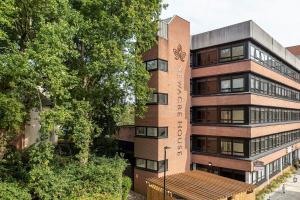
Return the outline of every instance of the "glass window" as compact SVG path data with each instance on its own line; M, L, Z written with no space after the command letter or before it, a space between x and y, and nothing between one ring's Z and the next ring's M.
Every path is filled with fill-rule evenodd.
M167 72L168 70L168 62L163 60L158 60L159 69L162 71L163 71Z
M158 100L159 104L163 105L167 105L168 103L168 95L166 94L159 94L159 102Z
M207 137L207 152L210 153L217 153L217 138L213 137Z
M157 171L158 169L158 165L157 161L147 160L147 169L153 170Z
M168 135L168 128L164 127L157 128L159 129L159 135L157 136L162 137L167 137Z
M229 79L225 80L221 80L221 92L230 92L231 90L231 80Z
M168 103L168 94L157 93L153 93L152 95L151 93L150 102L147 104L156 104L167 105Z
M232 143L230 139L223 139L225 138L221 139L221 153L224 154L231 155L232 153Z
M224 62L232 60L231 59L231 48L224 48L220 50L220 62Z
M206 114L206 121L212 123L216 123L218 121L218 117L217 108L213 107L209 107L208 109L207 107Z
M150 102L148 103L157 103L158 101L158 94L156 93L152 93L150 97Z
M147 136L153 137L157 137L157 128L155 127L148 127L147 130Z
M232 57L233 61L235 59L240 59L244 58L244 45L240 45L242 46L238 46L232 47Z
M236 109L232 110L232 122L235 123L244 123L244 109Z
M232 90L235 91L243 91L244 89L244 78L235 78L233 79L232 80Z
M158 170L159 172L163 172L164 170L164 160L162 161L158 161ZM168 160L166 160L166 170L168 170Z
M244 141L242 140L233 140L233 155L242 156L244 156Z
M147 61L147 69L148 71L152 70L156 70L157 68L157 60L153 60L151 61Z
M196 136L193 143L193 150L195 151L206 152L206 137L202 136Z
M216 64L217 62L217 49L208 49L210 50L205 50L200 52L199 62L201 66Z
M136 159L136 166L142 168L146 168L146 160L142 159Z
M139 136L146 136L146 127L136 127L136 135Z
M231 117L232 119L231 113L231 109L229 108L221 108L221 123L232 123Z

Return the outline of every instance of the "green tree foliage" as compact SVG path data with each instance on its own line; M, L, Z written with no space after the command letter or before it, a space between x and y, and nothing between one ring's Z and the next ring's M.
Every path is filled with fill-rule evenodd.
M161 0L0 0L0 159L5 152L4 158L0 160L0 184L9 191L6 195L15 195L20 191L19 199L26 198L26 193L18 185L26 185L33 198L46 199L119 199L128 193L129 182L125 179L124 184L122 175L125 165L122 160L106 159L94 160L91 156L93 142L98 141L103 144L112 139L111 135L115 133L117 125L124 123L124 113L128 112L139 117L144 113L150 90L147 86L149 75L144 66L141 59L141 53L149 49L156 40L157 24L161 8ZM7 148L14 138L21 133L30 117L30 111L39 111L41 128L39 141L24 152ZM70 158L58 158L55 154L55 146L48 139L55 135L60 136L73 144L77 154ZM11 185L5 185L8 181L18 183ZM65 163L59 161L69 160Z
M0 2L0 107L5 113L1 119L0 126L16 132L27 120L30 112L33 108L38 108L42 116L42 132L44 137L58 132L54 127L67 127L73 135L72 139L80 150L78 156L82 163L86 163L88 156L88 148L95 136L105 136L115 133L117 125L126 110L128 104L133 105L136 116L141 116L145 110L145 104L148 100L149 90L147 83L149 76L141 60L141 53L150 48L156 40L157 24L161 8L161 0L135 0L131 1L105 0L4 0ZM51 109L45 110L45 97L52 105ZM6 101L10 101L12 105L1 105ZM14 111L11 115L4 115L9 111ZM8 121L11 127L7 128Z
M16 199L21 200L31 200L31 196L27 190L21 187L17 184L13 183L5 183L0 182L0 194L1 200L12 200Z

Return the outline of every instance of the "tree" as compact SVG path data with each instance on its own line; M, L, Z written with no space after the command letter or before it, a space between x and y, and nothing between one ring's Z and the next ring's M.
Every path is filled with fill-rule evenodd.
M28 118L30 111L34 108L38 108L41 116L41 124L42 142L46 142L51 134L64 135L63 128L67 129L76 147L80 149L77 157L83 164L87 162L89 154L89 149L94 137L114 134L119 120L127 108L126 105L133 105L136 115L141 116L145 110L145 103L147 102L150 89L146 86L149 75L144 66L141 59L141 54L151 47L156 40L157 24L161 8L161 0L28 0L2 0L0 4L0 124L1 134L8 140L19 133ZM51 102L51 107L45 110L44 98ZM2 147L9 142L5 141Z

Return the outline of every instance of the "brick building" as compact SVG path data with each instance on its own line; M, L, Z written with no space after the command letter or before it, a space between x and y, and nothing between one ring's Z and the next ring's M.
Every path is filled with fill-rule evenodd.
M293 160L298 159L300 155L300 46L285 48L261 28L252 21L248 21L203 33L191 36L189 22L177 16L159 22L158 44L143 55L145 66L151 75L149 86L155 90L152 96L148 111L143 119L136 119L135 126L120 130L120 146L123 150L129 147L135 160L131 163L134 165L133 176L135 191L145 194L146 188L145 179L151 177L163 177L164 163L164 146L171 147L167 152L167 175L190 171L192 169L208 171L226 177L252 184L263 185L292 164Z

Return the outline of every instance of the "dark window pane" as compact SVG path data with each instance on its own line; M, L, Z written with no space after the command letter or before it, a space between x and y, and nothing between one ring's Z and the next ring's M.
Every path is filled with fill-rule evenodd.
M209 137L207 137L207 152L210 153L217 153L217 138Z

